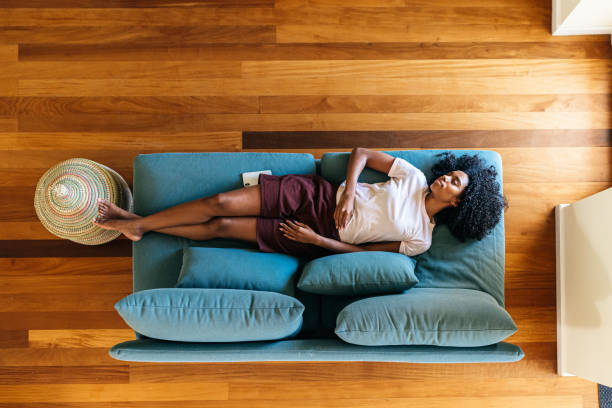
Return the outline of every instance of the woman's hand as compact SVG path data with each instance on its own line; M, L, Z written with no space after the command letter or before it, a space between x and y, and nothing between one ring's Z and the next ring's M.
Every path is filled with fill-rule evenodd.
M342 194L334 213L334 219L337 229L341 229L345 227L348 223L352 217L354 212L354 204L355 198L354 194L347 194L345 189Z
M318 234L308 226L300 222L296 221L287 220L286 223L281 223L279 228L287 238L302 243L318 245L318 241L321 236Z

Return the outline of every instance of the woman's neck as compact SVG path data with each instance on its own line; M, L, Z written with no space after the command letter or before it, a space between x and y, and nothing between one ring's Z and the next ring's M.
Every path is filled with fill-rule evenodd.
M450 206L448 203L445 203L438 200L433 196L430 190L425 197L425 205L426 211L429 217L431 222L433 223L433 219L434 215L446 208Z

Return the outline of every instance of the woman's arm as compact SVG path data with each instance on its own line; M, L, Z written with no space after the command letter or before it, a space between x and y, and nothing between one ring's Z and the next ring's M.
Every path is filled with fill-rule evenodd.
M365 148L357 147L352 150L347 169L347 174L345 188L345 192L354 195L358 177L366 166L375 170L388 174L395 158L388 154L382 152L370 150Z
M366 166L378 171L388 174L391 167L394 161L394 157L385 153L374 151L364 148L357 147L352 150L348 163L346 180L344 192L342 194L334 212L334 221L337 229L343 229L353 216L355 195L356 187L359 176Z
M369 243L371 244L354 245L328 238L320 236L315 243L315 245L328 249L335 252L343 253L350 252L373 251L383 251L399 253L399 250L401 242Z
M311 244L325 248L335 252L343 253L350 252L373 251L385 251L398 253L401 242L390 242L363 244L358 246L346 243L322 236L318 234L309 226L298 221L288 220L284 223L280 223L279 230L289 239L302 243Z

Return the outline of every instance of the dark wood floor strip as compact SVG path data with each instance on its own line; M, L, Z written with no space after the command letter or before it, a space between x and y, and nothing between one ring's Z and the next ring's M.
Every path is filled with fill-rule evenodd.
M179 40L171 43L159 44L143 44L135 45L131 43L90 45L70 44L19 44L19 61L106 61L110 60L123 61L224 60L242 61L251 60L366 60L393 59L461 59L480 58L484 59L517 58L525 59L556 58L612 58L612 53L609 41L593 42L536 42L516 43L508 42L424 43L331 43L305 44L209 44L184 46Z
M82 245L69 240L0 240L0 258L45 257L132 257L132 241L116 239L108 243L99 245Z
M236 7L274 7L275 0L190 0L187 2L183 2L175 0L158 0L154 1L146 0L25 0L3 0L2 5L3 8L22 8L26 7L31 8L156 8L179 7L219 7L223 8Z

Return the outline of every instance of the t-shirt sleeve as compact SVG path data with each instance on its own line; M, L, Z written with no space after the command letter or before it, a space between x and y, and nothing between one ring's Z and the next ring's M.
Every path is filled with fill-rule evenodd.
M430 244L423 241L419 239L407 241L401 241L399 252L405 255L410 256L415 256L425 252L430 248Z
M413 176L416 174L422 173L420 170L402 158L396 157L389 171L388 176L394 178L408 178Z

